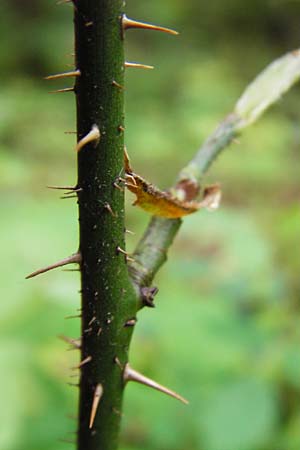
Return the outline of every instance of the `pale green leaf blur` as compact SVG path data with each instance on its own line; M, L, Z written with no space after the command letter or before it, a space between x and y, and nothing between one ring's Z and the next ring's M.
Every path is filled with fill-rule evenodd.
M235 112L240 118L240 122L238 128L241 129L254 123L268 107L280 99L282 95L286 92L299 80L300 74L300 52L298 49L288 53L272 62L263 72L258 75L252 83L248 86L236 105Z
M300 313L299 252L300 86L296 86L220 156L204 182L221 182L223 191L222 205L216 213L201 212L186 218L166 265L155 280L160 289L154 310L143 310L140 314L131 353L132 366L177 391L191 401L189 407L137 385L129 385L126 391L121 450L300 450ZM0 179L1 191L0 244L2 260L0 275L1 300L0 305L0 450L62 450L74 447L62 440L75 440L77 390L66 383L77 383L70 368L78 361L78 355L56 337L61 334L79 337L79 319L67 320L63 317L76 314L79 307L79 273L57 270L32 280L23 277L35 269L76 252L78 240L77 206L74 200L59 200L59 192L47 190L45 185L72 184L77 180L73 135L63 133L75 129L75 108L72 94L48 95L49 90L70 86L70 82L43 82L44 75L71 69L73 60L72 6L67 4L56 7L56 0L0 0ZM134 167L142 175L162 188L168 187L176 177L177 171L190 159L206 137L234 106L247 85L271 62L300 45L300 1L276 0L147 1L127 0L127 16L176 28L181 34L177 37L151 32L129 30L126 40L127 60L155 65L155 71L128 70L126 78L126 143ZM132 196L127 194L127 223L135 235L127 237L129 250L133 249L148 220L148 214L131 206Z

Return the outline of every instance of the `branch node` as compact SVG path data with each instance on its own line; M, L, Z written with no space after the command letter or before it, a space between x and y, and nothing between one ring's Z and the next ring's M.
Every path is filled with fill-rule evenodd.
M144 306L150 307L153 308L155 307L154 300L154 298L158 292L158 288L156 287L149 287L145 286L140 288L141 298Z

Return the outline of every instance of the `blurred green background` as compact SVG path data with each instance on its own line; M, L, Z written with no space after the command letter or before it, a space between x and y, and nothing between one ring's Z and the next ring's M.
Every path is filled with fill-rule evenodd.
M300 393L299 202L300 88L296 87L219 158L205 181L221 181L223 190L223 206L215 213L202 212L186 218L166 265L157 279L160 290L156 309L141 311L130 358L137 369L178 391L190 400L188 408L169 398L135 385L127 388L121 450L300 450ZM72 68L73 37L71 4L56 6L55 0L0 0L0 174L1 196L0 246L2 254L0 324L0 450L64 450L74 438L77 391L66 382L77 382L70 368L79 357L56 337L60 334L77 337L79 333L79 320L64 320L79 308L79 281L77 272L54 271L31 281L25 281L24 276L36 268L68 255L77 249L77 209L75 200L59 200L59 193L45 189L48 184L71 184L75 182L74 135L63 134L65 130L74 130L75 112L73 94L48 95L47 91L69 84L42 81L42 76ZM156 71L127 70L126 105L126 140L135 170L164 189L171 183L180 167L188 161L204 139L231 109L244 88L269 62L300 44L300 0L212 0L208 2L193 0L138 1L128 0L126 9L128 16L173 27L181 32L179 38L148 32L129 31L126 41L127 60L156 65ZM127 226L137 234L127 239L131 251L150 217L131 206L132 196L128 194Z

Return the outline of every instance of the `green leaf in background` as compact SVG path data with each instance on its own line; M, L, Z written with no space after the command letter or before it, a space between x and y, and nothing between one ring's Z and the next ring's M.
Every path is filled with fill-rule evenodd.
M294 50L271 63L247 88L237 103L234 111L240 119L238 124L237 129L241 129L246 127L256 121L259 117L268 107L274 103L298 81L300 76L300 50Z
M253 448L261 448L267 446L276 427L278 418L275 413L276 397L275 393L271 387L256 380L250 379L244 381L222 387L216 392L214 397L203 409L202 419L199 423L199 432L200 442L203 439L205 450L249 450Z
M209 180L221 182L224 194L222 206L216 214L199 214L186 220L169 258L158 279L157 308L140 313L131 357L135 367L190 399L188 408L139 386L128 386L122 450L209 450L225 439L233 450L280 450L300 450L299 323L300 312L299 295L299 204L300 92L296 86L268 116L244 134L239 145L234 145L213 165ZM71 5L55 7L55 0L1 0L0 5L0 61L2 81L0 91L0 166L1 202L0 225L1 269L0 392L0 450L72 450L72 446L57 440L74 438L75 424L64 413L76 414L76 392L66 385L76 353L66 351L66 345L55 338L59 332L77 338L79 321L64 320L64 316L75 314L79 304L77 273L55 271L31 282L24 280L25 275L36 268L55 261L75 251L77 242L77 205L71 200L59 200L58 193L44 189L47 184L71 184L75 173L74 136L63 133L74 128L74 98L66 94L54 96L46 93L53 88L41 80L43 76L63 70L72 62ZM127 58L155 65L157 70L147 72L127 71L126 139L131 157L138 170L158 185L165 187L173 181L174 175L227 112L249 80L273 59L299 43L300 2L232 0L226 9L223 0L208 2L171 0L150 2L127 1L128 16L170 25L182 32L172 52L158 35L127 35ZM287 54L266 75L279 83L276 92L263 77L247 94L240 106L246 125L267 105L263 95L275 102L282 93L284 76L294 82L300 58ZM133 208L128 198L128 227L136 236L127 236L127 246L132 248L148 219L147 215ZM242 24L244 32L237 34L236 24ZM249 98L259 86L251 103Z

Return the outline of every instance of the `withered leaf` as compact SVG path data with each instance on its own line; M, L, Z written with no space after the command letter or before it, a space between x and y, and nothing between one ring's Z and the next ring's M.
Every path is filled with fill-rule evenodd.
M132 204L139 206L146 211L154 215L172 219L180 218L190 214L203 208L210 210L214 210L218 208L221 197L221 193L220 186L216 184L208 187L204 191L203 200L199 202L195 201L182 201L177 198L167 191L162 191L142 178L142 177L133 172L129 162L128 154L125 149L124 155L125 161L125 174L126 186L130 191L136 195L136 201Z

